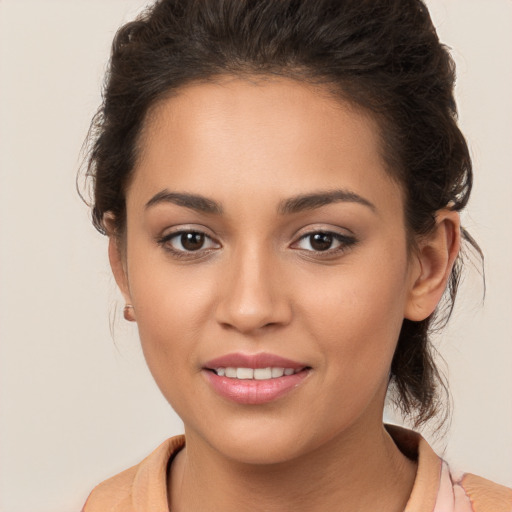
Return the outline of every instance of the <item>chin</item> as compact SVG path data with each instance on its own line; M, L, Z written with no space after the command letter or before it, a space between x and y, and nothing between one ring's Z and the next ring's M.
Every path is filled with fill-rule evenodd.
M308 421L288 421L284 423L275 419L251 418L240 419L230 422L229 426L221 425L214 431L210 429L202 436L204 441L224 458L243 464L252 465L276 465L286 463L304 456L316 450L333 438L337 434L330 432L307 431Z
M229 439L222 443L218 448L221 453L226 457L241 464L266 466L282 464L298 458L303 454L300 445L290 439L280 435L265 436L265 437L255 435L248 437L240 434L237 439Z

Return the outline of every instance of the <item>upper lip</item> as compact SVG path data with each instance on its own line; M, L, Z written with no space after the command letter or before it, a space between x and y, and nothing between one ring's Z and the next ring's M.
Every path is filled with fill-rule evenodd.
M265 368L270 367L291 368L295 370L307 367L306 364L289 359L270 353L244 354L242 353L231 353L213 359L205 363L204 368L211 369L230 367L241 368Z

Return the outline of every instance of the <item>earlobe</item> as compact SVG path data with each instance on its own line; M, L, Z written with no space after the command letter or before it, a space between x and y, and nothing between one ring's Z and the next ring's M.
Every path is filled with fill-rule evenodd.
M421 321L427 318L436 308L444 292L454 263L460 248L460 220L458 212L448 209L442 209L437 212L436 219L436 226L433 232L419 242L416 256L417 262L412 271L410 291L404 314L405 318L414 321Z

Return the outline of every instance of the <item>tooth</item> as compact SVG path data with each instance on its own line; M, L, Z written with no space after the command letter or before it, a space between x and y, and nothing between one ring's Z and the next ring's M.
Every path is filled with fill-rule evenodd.
M239 379L253 379L254 377L254 370L251 368L237 368L236 371L236 378Z
M217 375L222 376L226 375L225 374L225 371L226 369L222 367L218 368L216 370Z
M278 378L283 376L284 372L284 368L280 368L274 367L271 370L271 377L274 378Z
M225 370L225 376L231 378L236 378L237 376L237 369L232 367L227 367Z
M284 375L289 376L294 374L294 369L290 368L285 368L284 371Z
M254 369L254 379L258 380L262 380L271 379L272 375L271 368L269 367L267 368L262 368Z

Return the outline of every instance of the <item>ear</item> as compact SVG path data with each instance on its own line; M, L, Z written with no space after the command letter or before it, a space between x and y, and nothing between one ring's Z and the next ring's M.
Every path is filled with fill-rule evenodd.
M114 219L111 213L107 212L104 216L103 220L103 224L109 238L108 253L111 268L116 282L124 298L126 304L131 305L132 302L129 287L129 283L126 268L126 261L124 253L120 243L119 237L115 234L114 223Z
M460 218L458 212L446 208L438 211L436 215L436 225L434 231L426 237L420 240L415 256L416 262L412 265L411 286L404 314L405 318L414 321L421 321L427 318L436 308L444 292L460 247Z
M108 252L110 264L116 282L127 304L131 304L131 299L129 290L128 281L123 254L118 241L115 236L110 236L109 239Z

